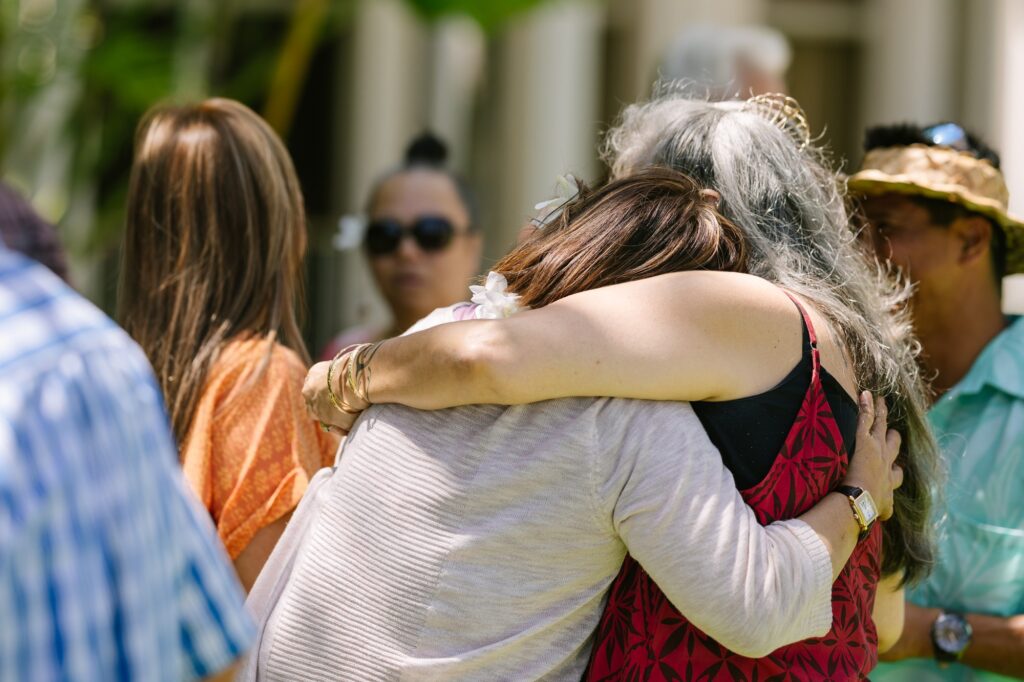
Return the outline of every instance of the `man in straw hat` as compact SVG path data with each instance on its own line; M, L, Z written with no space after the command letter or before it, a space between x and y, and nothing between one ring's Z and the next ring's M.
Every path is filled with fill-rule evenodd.
M872 680L1005 680L1005 676L1024 677L1024 504L1024 319L1006 318L1001 309L1001 277L1024 272L1024 223L1007 212L1008 194L996 153L955 123L922 127L906 125L873 128L867 132L863 167L848 180L851 193L861 198L871 240L879 256L889 260L914 282L913 321L922 346L922 361L932 375L935 398L929 417L944 452L948 474L938 563L927 581L908 590L903 637L884 658L898 663L882 664L872 675Z

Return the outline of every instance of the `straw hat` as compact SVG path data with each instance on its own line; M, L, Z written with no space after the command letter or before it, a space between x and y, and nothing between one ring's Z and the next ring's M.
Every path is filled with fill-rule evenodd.
M949 201L990 218L1002 228L1006 238L1006 275L1024 273L1024 221L1009 214L1007 209L1009 194L1002 173L987 160L978 158L970 153L947 147L918 144L871 149L866 155L860 170L847 179L850 192L865 195L896 193L921 196Z

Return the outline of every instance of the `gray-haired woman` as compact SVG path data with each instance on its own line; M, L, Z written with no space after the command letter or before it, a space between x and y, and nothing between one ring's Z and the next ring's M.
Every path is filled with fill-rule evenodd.
M838 661L838 675L863 676L875 665L877 651L898 639L901 616L893 616L894 629L877 633L870 614L899 608L898 586L925 573L932 559L928 498L936 471L936 448L924 422L923 392L906 324L893 310L901 295L883 282L859 250L849 225L840 183L810 139L803 114L792 100L768 96L745 102L710 103L669 93L652 102L629 107L607 141L607 157L616 178L649 166L667 166L684 172L721 195L720 212L743 230L749 249L749 274L698 271L671 274L580 293L504 320L482 320L446 325L386 343L373 357L369 394L373 401L430 409L477 403L517 404L568 396L602 396L690 401L748 499L781 500L773 511L766 502L761 521L792 515L835 490L817 467L843 465L852 449L851 397L864 388L883 394L891 405L892 423L903 434L905 483L896 494L895 516L885 526L885 553L877 536L864 542L835 586L833 636L751 661L718 647L664 603L641 570L627 564L614 589L598 636L600 665L612 677L625 671L692 664L694 647L677 645L699 639L721 660L742 669L816 668L823 660ZM317 366L307 379L307 396L319 418L346 429L352 418L331 408L325 399L324 366ZM648 646L631 647L644 659L626 653L625 633L638 624ZM794 454L810 447L820 448L798 466L786 469ZM339 383L333 388L359 408L367 403ZM829 419L839 428L801 430L801 423L820 424ZM810 421L808 401L816 382L821 385ZM887 576L882 600L874 601L879 576ZM659 624L667 620L678 626L669 634Z

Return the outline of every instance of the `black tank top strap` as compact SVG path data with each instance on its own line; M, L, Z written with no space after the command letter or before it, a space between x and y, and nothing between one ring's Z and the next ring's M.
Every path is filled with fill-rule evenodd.
M803 334L805 342L804 353L805 358L809 351L811 357L812 371L812 385L816 384L820 379L820 355L817 343L817 338L813 323L803 304L793 295L789 291L784 291L797 308L801 315L803 323Z
M787 292L800 314L802 322L802 352L799 361L775 387L758 395L717 402L698 401L691 404L711 440L719 450L723 461L733 474L738 487L742 492L756 485L769 473L798 417L801 407L809 402L817 405L828 404L830 412L840 425L843 440L852 450L856 428L857 408L841 386L821 364L814 325L803 303Z

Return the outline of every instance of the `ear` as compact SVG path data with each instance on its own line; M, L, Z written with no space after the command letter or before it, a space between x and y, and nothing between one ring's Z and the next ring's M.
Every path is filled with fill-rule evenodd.
M975 262L979 259L987 256L992 238L992 225L988 219L978 215L973 215L957 219L950 226L951 232L960 245L960 252L958 262L965 265Z

